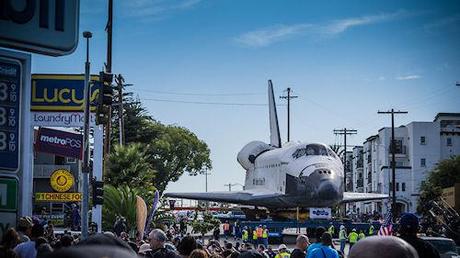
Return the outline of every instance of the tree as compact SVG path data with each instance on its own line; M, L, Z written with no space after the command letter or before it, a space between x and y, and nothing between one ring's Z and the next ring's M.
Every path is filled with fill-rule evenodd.
M149 158L145 151L146 147L145 145L138 143L131 143L131 144L122 146L120 145L115 145L109 156L108 169L108 173L106 177L106 182L116 187L130 184L129 185L134 188L142 188L154 190L153 186L155 175L155 171L152 165L149 161Z
M204 238L204 235L214 229L220 225L220 221L212 216L212 214L206 211L203 215L203 221L199 221L197 218L198 211L195 211L195 216L194 220L189 224L193 227L193 232L198 233L200 233Z
M160 133L149 143L147 151L157 172L155 185L160 192L163 192L169 182L177 181L181 175L185 172L192 174L198 173L204 169L211 169L211 162L209 158L210 151L205 142L199 139L196 135L185 128L171 125L167 126L157 123L152 127L156 127L156 132Z
M341 160L343 159L344 149L341 145L333 144L334 145L329 145L329 146L333 152L334 151Z
M418 204L417 211L425 216L429 216L430 205L430 201L434 201L438 200L441 196L443 188L452 187L456 182L460 182L460 155L458 155L445 160L441 161L438 165L430 174L425 182L421 186L421 192Z
M134 99L131 93L127 93L124 97L124 115L123 113L125 144L138 143L142 144L141 150L146 154L145 159L155 171L155 177L154 186L162 193L169 182L177 181L185 172L192 174L198 173L204 169L211 169L210 151L206 143L198 138L194 133L183 127L172 125L165 125L149 116L139 99ZM119 167L114 166L115 172L108 173L113 177L122 179L121 182L130 182L129 176L135 175L135 172L127 171L128 177L113 175L125 169L123 166L129 167L139 159L132 161L127 156ZM112 143L118 143L118 124L116 120L118 114L114 111ZM117 158L114 157L114 164L118 163ZM112 148L112 152L117 152L117 148Z
M112 230L117 217L121 216L125 218L127 223L127 231L132 232L136 230L136 196L138 195L138 191L135 189L133 189L126 185L118 187L116 187L109 185L104 186L103 224L103 228Z

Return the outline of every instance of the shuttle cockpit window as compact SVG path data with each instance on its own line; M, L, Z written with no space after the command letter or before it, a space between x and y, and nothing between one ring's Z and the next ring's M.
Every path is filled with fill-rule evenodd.
M293 153L292 157L297 159L298 158L302 156L328 156L328 154L327 150L323 145L317 144L310 144L303 148L298 149Z

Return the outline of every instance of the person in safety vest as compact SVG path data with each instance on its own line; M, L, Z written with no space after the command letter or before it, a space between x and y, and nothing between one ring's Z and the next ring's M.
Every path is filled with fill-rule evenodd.
M252 233L252 238L253 244L257 244L258 239L257 234L257 228L255 228Z
M242 232L242 239L243 243L247 243L249 238L249 234L248 229L245 225Z
M329 226L328 231L334 238L335 232L335 228L332 222L330 222L330 228Z
M360 230L360 232L358 236L358 241L365 238L366 237L363 231L364 230Z
M372 224L371 224L368 231L368 235L370 236L374 235L374 228Z
M259 225L256 230L257 238L257 244L263 244L262 242L263 230L262 225Z
M358 240L358 233L357 233L355 228L354 227L351 233L350 233L348 237L350 246L350 251L353 246Z
M290 258L290 254L287 251L287 246L284 244L280 244L278 250L278 254L274 257L277 258Z
M223 225L223 229L226 240L230 234L230 225L228 221L226 221Z
M262 243L265 247L266 249L268 246L268 236L269 232L267 228L266 229L266 225L263 226L262 239Z
M344 253L344 251L346 243L347 238L346 233L345 227L346 226L342 225L341 224L339 234L340 248L340 252Z

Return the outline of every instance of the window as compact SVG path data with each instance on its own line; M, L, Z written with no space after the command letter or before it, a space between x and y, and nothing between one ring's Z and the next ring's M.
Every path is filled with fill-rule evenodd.
M421 136L420 139L420 143L421 145L425 145L426 143L426 137L425 136Z
M399 191L399 183L396 183L396 191Z
M422 167L426 167L426 159L424 158L423 157L420 161L420 166Z
M401 186L402 188L403 193L404 192L406 188L406 184L404 183L403 182Z
M452 146L452 138L447 138L447 146Z
M66 163L76 163L76 159L71 157L67 157L66 159Z

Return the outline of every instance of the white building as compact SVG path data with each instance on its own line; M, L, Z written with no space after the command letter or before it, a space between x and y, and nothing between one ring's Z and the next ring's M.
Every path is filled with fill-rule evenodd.
M406 125L395 128L395 149L397 209L403 212L415 212L422 182L426 179L428 175L437 165L439 161L460 154L460 113L438 113L433 122L412 122ZM357 181L353 190L359 192L388 193L392 183L391 176L391 153L390 149L391 135L391 127L386 127L379 130L378 134L367 138L362 147L363 155L363 167L362 171L363 181L362 190ZM390 206L390 200L381 202L365 202L357 204L355 208L359 208L361 212L369 212L376 211L385 213ZM358 162L353 162L353 178L360 178L360 173L358 167Z

